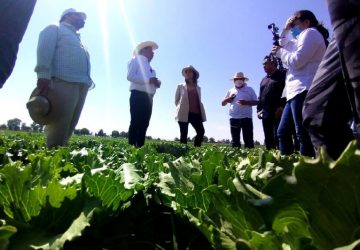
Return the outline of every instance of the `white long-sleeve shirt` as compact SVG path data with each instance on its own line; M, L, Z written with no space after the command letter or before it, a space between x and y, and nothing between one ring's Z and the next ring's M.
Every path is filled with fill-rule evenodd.
M128 64L128 69L127 80L130 81L130 91L132 90L136 90L147 93L153 95L155 94L157 88L154 84L150 84L150 80L149 79L153 77L156 77L156 72L152 69L148 60L145 56L141 55L136 55L136 56L132 58Z
M287 101L293 98L304 91L309 89L318 67L322 59L326 49L324 39L320 32L314 28L307 28L300 33L297 39L289 40L288 36L290 32L283 32L280 41L281 48L278 50L277 54L288 69L286 80L285 90Z

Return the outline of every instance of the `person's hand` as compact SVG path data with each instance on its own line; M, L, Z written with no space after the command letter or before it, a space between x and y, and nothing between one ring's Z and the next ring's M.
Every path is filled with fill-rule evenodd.
M156 85L155 86L159 88L161 84L161 82L158 78L154 77L152 77L149 79L149 83L152 84Z
M37 87L39 91L39 94L43 95L47 95L49 90L49 86L51 81L48 79L43 79L41 78L37 80Z
M232 94L232 95L228 97L225 99L226 103L231 103L234 99L236 95L234 94Z
M290 16L292 17L289 17L285 24L285 25L284 29L286 30L290 30L292 28L293 24L293 23L296 19L296 17L294 16Z

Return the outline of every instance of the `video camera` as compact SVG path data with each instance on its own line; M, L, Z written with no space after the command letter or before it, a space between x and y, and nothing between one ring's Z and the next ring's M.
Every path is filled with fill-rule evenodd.
M271 31L273 35L273 45L278 46L279 46L279 41L280 37L279 32L279 28L273 23L272 23L268 25L268 29L271 30Z
M279 39L280 41L279 28L274 24L276 23L272 23L268 25L268 29L271 30L271 31L273 35L273 45L276 46L280 46ZM285 70L285 67L284 69L283 64L280 58L276 57L277 63L278 61L279 70ZM274 54L273 56L275 56Z

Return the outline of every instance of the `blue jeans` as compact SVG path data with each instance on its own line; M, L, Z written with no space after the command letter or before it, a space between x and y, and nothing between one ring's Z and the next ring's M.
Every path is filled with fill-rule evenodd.
M288 101L285 106L281 119L278 130L279 143L280 151L282 155L289 155L293 153L294 149L292 137L292 133L291 131L294 123L295 126L296 135L300 145L300 153L305 156L313 157L315 156L315 152L308 133L304 127L302 123L303 122L302 113L303 104L307 93L307 91L304 91Z

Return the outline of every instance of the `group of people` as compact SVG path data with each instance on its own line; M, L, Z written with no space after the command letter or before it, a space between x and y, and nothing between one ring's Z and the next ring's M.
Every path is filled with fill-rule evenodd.
M265 146L269 149L279 149L282 155L293 154L298 141L300 153L305 156L314 157L321 146L335 160L354 137L349 124L352 119L359 129L360 122L359 47L360 2L352 0L327 0L330 15L334 31L334 38L328 43L329 33L318 21L313 13L307 10L298 11L289 17L280 36L279 45L273 46L271 53L264 58L263 65L266 75L260 83L259 99L252 88L245 83L250 79L239 71L230 79L234 85L226 94L221 103L224 106L229 104L229 121L233 147L240 147L240 133L242 129L245 147L254 148L253 133L252 106L257 106L257 117L262 120L265 138ZM79 119L89 89L93 88L94 84L90 76L90 56L82 43L78 31L85 26L86 14L72 9L67 9L61 15L59 25L49 25L40 33L37 51L37 64L35 68L38 78L37 85L27 105L30 115L34 121L46 125L47 147L62 146L66 145ZM143 146L152 111L153 98L161 83L150 63L158 46L155 42L147 41L137 45L128 66L127 79L130 83L130 109L129 144L139 147ZM184 82L178 85L175 93L176 119L179 125L181 143L187 143L188 127L190 123L196 131L194 145L200 147L205 133L203 123L206 119L205 109L201 99L201 91L198 81L200 74L192 65L183 68L181 72L184 77ZM9 43L15 44L9 49L10 55L2 54L1 63L2 67L1 80L3 84L11 72L16 57L17 47L24 33L36 1L26 1L28 5L27 10L15 30L16 36L1 33L0 50L5 51ZM21 8L24 4L6 0L8 6ZM278 68L278 58L281 59L286 69ZM8 20L14 17L7 15ZM7 20L0 19L3 24Z

